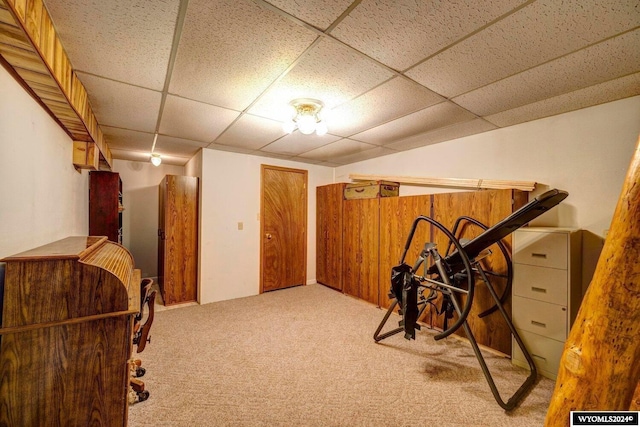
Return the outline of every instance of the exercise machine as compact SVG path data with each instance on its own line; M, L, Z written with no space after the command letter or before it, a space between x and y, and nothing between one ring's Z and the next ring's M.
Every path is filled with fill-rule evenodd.
M434 219L420 215L414 220L398 265L392 268L390 293L391 304L374 334L374 341L378 342L403 331L405 339L415 339L415 331L421 329L418 320L428 306L434 306L437 314L444 315L443 330L434 336L434 340L440 340L452 334L462 327L472 347L495 399L501 407L507 411L514 409L534 385L537 378L537 370L530 354L525 347L503 305L509 296L513 277L513 271L509 252L501 240L562 201L569 195L565 191L554 189L542 194L494 225L489 227L472 218L465 216L458 218L451 231ZM482 317L498 311L504 319L516 343L522 351L530 368L530 374L515 393L505 402L500 395L475 338L466 320L472 308L476 280L486 286L495 304L478 315ZM448 240L444 253L439 253L436 243L426 242L412 267L404 261L411 246L416 229L421 222L426 222L442 233ZM489 279L497 274L483 268L481 261L492 253L490 249L496 243L507 264L506 283L503 294L499 295ZM470 240L460 239L460 224L470 223L484 230L481 234ZM381 334L382 330L397 305L401 317L399 327ZM448 320L454 318L454 312L458 316L450 325ZM441 303L440 310L436 305L439 295ZM423 275L417 274L422 265Z

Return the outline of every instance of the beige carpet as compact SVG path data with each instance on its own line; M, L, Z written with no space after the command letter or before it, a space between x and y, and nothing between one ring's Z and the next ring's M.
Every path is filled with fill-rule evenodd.
M543 377L517 409L508 414L496 403L471 348L454 337L435 342L431 331L419 330L415 341L406 341L400 333L377 344L371 338L385 311L320 285L309 285L223 302L157 312L151 333L152 341L140 355L148 373L142 378L151 394L150 399L130 407L129 425L133 427L150 426L424 426L542 426L554 383ZM486 359L504 399L508 398L524 380L526 372L511 365L510 360L486 352ZM389 322L396 325L398 317L394 315Z

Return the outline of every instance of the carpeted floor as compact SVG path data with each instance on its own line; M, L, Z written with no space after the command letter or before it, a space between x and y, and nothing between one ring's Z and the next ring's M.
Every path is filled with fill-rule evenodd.
M130 427L154 426L428 426L542 426L554 383L543 377L517 409L508 414L496 403L470 346L455 337L436 342L429 330L418 331L416 341L406 341L400 333L377 344L371 338L385 311L320 285L308 285L235 300L157 312L151 333L152 341L140 355L147 372L143 379L151 394L149 400L133 405L128 413ZM526 378L526 372L511 365L510 360L487 352L485 357L505 401ZM396 315L389 324L398 324Z

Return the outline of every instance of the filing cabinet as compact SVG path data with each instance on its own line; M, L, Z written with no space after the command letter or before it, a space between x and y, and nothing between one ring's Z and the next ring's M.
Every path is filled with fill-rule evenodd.
M525 227L514 232L513 249L513 260L514 276L512 302L512 315L514 324L527 349L531 354L541 375L552 379L556 378L565 341L575 318L582 299L581 272L581 258L582 234L580 230L567 228L539 227ZM512 348L512 363L518 366L528 367L525 357L514 341Z

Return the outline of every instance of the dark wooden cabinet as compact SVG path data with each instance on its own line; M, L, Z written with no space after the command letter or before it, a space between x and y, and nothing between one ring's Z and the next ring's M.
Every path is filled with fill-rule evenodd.
M158 280L163 300L166 305L197 301L198 237L198 203L199 185L197 177L167 175L160 184L159 193L159 209Z
M344 200L343 208L343 291L347 294L357 297L377 305L379 292L379 208L380 204L379 199L357 199L355 200Z
M91 171L89 174L89 235L96 236L105 236L113 242L122 243L122 183L118 173L102 171Z
M343 224L343 201L344 183L340 183L316 187L316 206L317 212L316 227L316 280L320 283L338 290L343 290L342 279L342 260L343 246L342 242Z

